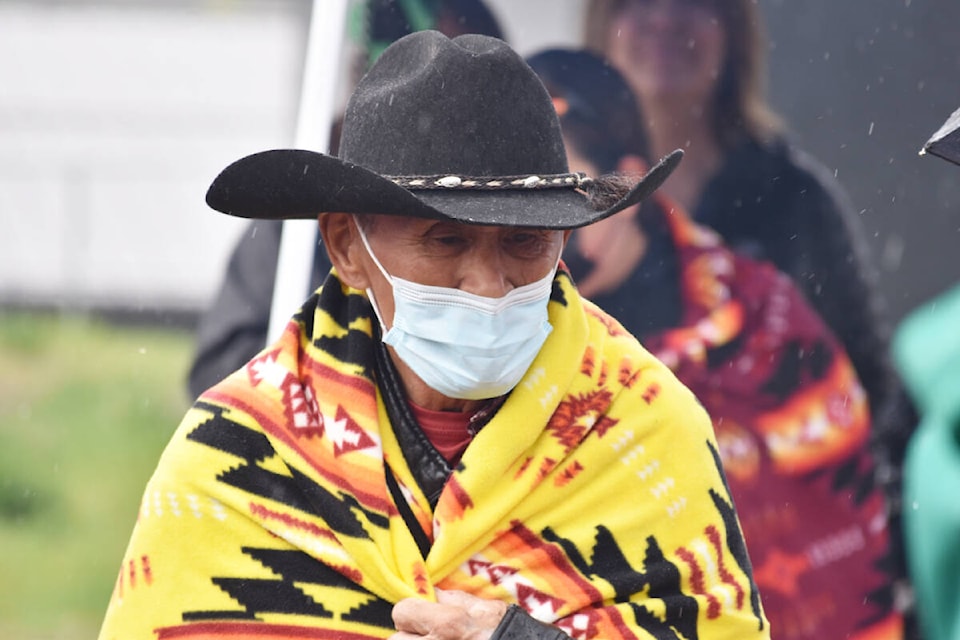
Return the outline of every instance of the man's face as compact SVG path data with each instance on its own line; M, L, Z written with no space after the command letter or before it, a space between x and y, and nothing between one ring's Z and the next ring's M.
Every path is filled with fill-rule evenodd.
M365 217L364 230L372 251L390 276L427 285L454 288L480 296L499 298L516 288L539 281L554 268L570 232L566 231L470 225L413 218L379 215ZM345 213L323 213L318 221L327 251L343 282L357 290L371 289L386 328L392 328L395 308L392 287L365 247L355 217ZM394 359L410 400L422 407L438 410L466 410L474 401L450 398L431 388L395 354Z
M540 280L555 267L569 231L476 225L383 215L365 216L364 230L373 253L390 276L427 285L455 288L480 296L500 298L513 289ZM391 286L364 246L354 216L342 213L329 213L321 215L320 224L327 250L343 281L354 288L372 290L387 328L392 326L394 305Z
M364 228L370 247L385 270L392 276L422 284L459 289L477 295L493 298L502 297L513 289L539 280L554 268L568 234L562 231L511 227L479 226L449 222L390 216L368 216L369 223ZM363 271L388 327L392 326L393 302L391 286L362 246L359 257L363 265Z

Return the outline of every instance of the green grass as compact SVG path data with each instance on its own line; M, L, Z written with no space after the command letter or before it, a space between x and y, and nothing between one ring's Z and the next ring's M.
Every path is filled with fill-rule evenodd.
M118 327L79 317L0 313L0 638L79 640L96 637L138 509L141 493L165 444L188 406L184 378L192 347L192 335L187 332L149 328Z

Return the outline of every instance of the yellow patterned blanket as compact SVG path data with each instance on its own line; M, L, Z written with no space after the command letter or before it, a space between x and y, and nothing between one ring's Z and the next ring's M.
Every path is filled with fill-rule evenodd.
M375 377L372 311L364 293L342 286L334 273L289 324L280 340L198 399L171 440L147 489L100 636L102 640L246 638L360 640L391 635L391 605L406 596L433 597L434 588L457 589L518 604L539 620L555 624L576 639L665 638L765 638L769 635L729 494L725 488L710 420L692 395L611 318L580 298L566 273L558 272L550 307L551 335L523 380L474 439L432 509L400 449ZM424 559L386 484L391 474L431 544Z

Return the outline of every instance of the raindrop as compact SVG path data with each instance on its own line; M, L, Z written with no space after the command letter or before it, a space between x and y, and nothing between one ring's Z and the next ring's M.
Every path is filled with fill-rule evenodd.
M871 122L869 126L868 135L868 136L872 136L872 134L874 130L874 122Z

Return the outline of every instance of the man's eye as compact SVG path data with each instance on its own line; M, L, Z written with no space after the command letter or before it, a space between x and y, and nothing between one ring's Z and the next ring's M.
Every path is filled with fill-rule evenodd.
M430 236L424 248L437 255L448 256L458 254L466 249L468 244L468 240L462 236L454 234L439 234Z
M513 234L508 237L508 244L513 247L520 249L535 249L543 245L545 240L541 234L530 232L523 232Z

